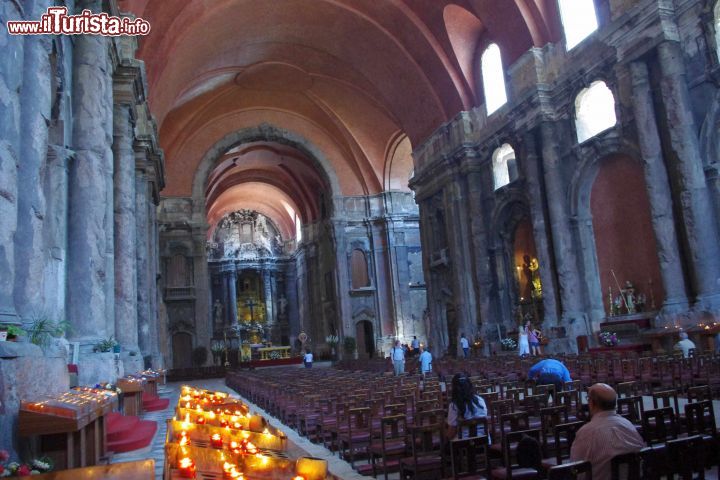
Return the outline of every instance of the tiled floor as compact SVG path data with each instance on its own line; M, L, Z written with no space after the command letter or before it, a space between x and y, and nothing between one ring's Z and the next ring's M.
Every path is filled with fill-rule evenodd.
M158 421L158 429L151 445L144 449L113 456L113 463L151 458L155 460L156 479L162 480L164 460L164 446L167 427L166 420L172 417L179 395L180 386L186 384L212 390L226 391L237 397L242 398L225 385L224 379L207 379L209 380L170 383L164 386L159 387L158 393L161 397L170 398L170 405L165 411L151 412L143 415L141 419ZM350 467L349 463L344 461L322 446L314 444L290 428L285 426L281 422L250 402L243 398L253 409L264 416L274 425L278 426L288 435L289 445L289 452L292 457L307 455L326 459L331 473L341 479L352 480L367 478L360 475ZM720 425L720 401L714 401L714 407L717 424ZM717 469L713 469L706 478L710 480L719 478ZM646 409L652 408L652 397L644 397L644 405ZM390 480L399 479L399 474L391 474ZM686 402L681 398L680 403L681 410Z

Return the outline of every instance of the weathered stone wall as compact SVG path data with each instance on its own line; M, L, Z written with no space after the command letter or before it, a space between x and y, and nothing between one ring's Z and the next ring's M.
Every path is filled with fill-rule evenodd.
M143 152L141 169L147 173L148 198L143 208L151 213L144 218L150 261L157 261L157 229L154 215L164 177L162 153L157 146L157 130L147 110L144 64L134 59L136 44L132 37L114 38L94 36L9 36L4 28L0 35L0 116L0 261L0 322L18 323L29 330L36 320L68 321L67 339L80 344L80 377L83 382L113 381L122 372L135 372L142 368L142 359L128 354L138 351L137 296L135 183L136 151ZM44 0L28 2L2 2L0 15L5 20L16 19L37 20L47 7L58 3ZM66 4L71 12L85 8L119 15L116 3L85 0ZM91 353L95 343L112 336L120 341L123 358ZM144 302L157 327L156 268L152 268L149 299ZM148 355L160 357L154 333ZM62 375L56 376L63 388L67 387ZM57 384L47 381L48 389Z
M685 311L719 310L718 215L717 147L709 132L717 132L718 112L717 58L714 41L712 2L702 0L658 1L654 0L632 1L613 0L598 7L600 30L568 53L561 43L532 49L508 68L510 102L488 118L483 106L461 113L414 150L416 173L411 183L421 212L432 342L441 352L455 345L449 327L480 334L489 344L516 327L513 263L506 260L512 214L531 216L543 287L544 330L553 338L551 349L573 352L577 335L592 335L605 315L588 198L601 159L620 153L643 161L657 253L666 298L661 308L661 317L671 317ZM615 95L618 125L578 146L574 123L576 94L596 80L604 80ZM492 185L492 153L503 143L512 144L518 159L519 179L496 191ZM448 326L447 314L449 304L460 325ZM437 227L439 215L443 218L443 229ZM471 232L464 231L463 224L471 225Z

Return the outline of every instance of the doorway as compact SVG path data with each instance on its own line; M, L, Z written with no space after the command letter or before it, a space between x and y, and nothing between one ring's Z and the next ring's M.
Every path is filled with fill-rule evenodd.
M186 333L177 333L173 335L172 345L173 357L173 368L187 368L192 367L192 338L190 334Z
M368 359L373 358L375 349L373 326L371 322L366 320L356 323L356 333L358 357L360 359Z

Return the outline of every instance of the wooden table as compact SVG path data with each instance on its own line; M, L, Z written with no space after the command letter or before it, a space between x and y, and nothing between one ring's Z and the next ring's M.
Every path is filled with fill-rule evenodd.
M137 461L119 463L108 465L101 465L67 470L55 471L30 477L34 480L76 480L80 479L87 480L155 480L155 462L151 459Z
M145 381L140 379L121 378L117 380L117 386L123 391L123 414L137 416L141 415L143 411L142 395L144 391Z

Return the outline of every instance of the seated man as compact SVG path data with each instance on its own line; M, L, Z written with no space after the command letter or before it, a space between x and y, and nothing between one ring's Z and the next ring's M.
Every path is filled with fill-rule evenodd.
M571 379L569 371L562 362L554 359L546 359L538 362L529 369L528 374L528 379L535 380L537 385L543 385L554 384L556 391L562 391L564 382L572 381Z
M695 343L688 339L688 335L684 332L680 332L679 335L680 340L673 346L674 350L678 351L682 351L684 358L689 358L689 349L696 349Z
M588 391L588 403L591 416L591 421L579 429L571 448L571 461L588 460L592 465L592 476L594 480L611 480L611 461L614 456L638 451L644 447L645 443L634 425L616 412L617 395L613 388L606 384L599 383L592 386Z

